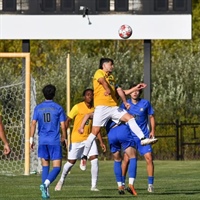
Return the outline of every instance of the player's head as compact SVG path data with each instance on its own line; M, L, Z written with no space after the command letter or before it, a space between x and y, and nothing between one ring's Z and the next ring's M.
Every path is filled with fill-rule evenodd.
M45 86L42 91L44 96L46 100L52 100L54 98L56 90L56 87L53 85L49 84Z
M84 101L88 103L92 103L93 101L93 89L87 88L89 89L85 89L83 92L83 95Z
M137 100L139 97L140 99L140 97L142 93L142 89L135 91L130 94L131 98ZM137 86L138 85L134 83L130 85L130 88Z
M112 59L108 58L101 58L100 61L99 65L99 69L102 69L107 72L112 72L112 71L114 67L114 61Z

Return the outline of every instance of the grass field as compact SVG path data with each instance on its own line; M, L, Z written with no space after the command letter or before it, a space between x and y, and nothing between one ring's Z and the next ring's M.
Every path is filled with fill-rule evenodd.
M147 184L146 165L144 161L138 161L138 170L137 179L135 183L135 188L138 193L138 197L131 196L128 192L124 195L119 195L117 191L117 185L115 181L113 170L113 161L100 161L100 167L98 187L101 191L97 192L90 192L90 165L88 162L88 169L84 172L80 171L79 167L79 163L76 164L68 177L62 190L63 191L55 192L54 188L59 178L51 185L50 190L51 200L77 200L81 199L88 200L94 199L98 200L107 199L111 200L136 198L139 200L170 200L176 199L187 200L193 200L200 199L200 161L155 161L155 193L147 193ZM0 200L37 200L41 199L41 194L39 189L40 181L40 175L35 175L25 176L0 176Z

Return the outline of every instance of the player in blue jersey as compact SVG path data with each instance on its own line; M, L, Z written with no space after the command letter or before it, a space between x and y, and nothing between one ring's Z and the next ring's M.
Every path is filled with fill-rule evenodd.
M40 189L42 193L42 198L46 199L50 197L49 194L49 187L51 183L55 180L59 173L61 169L62 155L62 149L61 142L65 142L66 138L66 130L65 126L66 116L64 111L62 107L58 104L53 101L54 95L55 97L56 87L50 84L44 87L42 91L46 100L39 104L35 107L31 125L30 142L30 146L32 150L34 146L33 138L35 133L37 122L38 124L38 156L42 161L42 184L40 185ZM50 161L52 160L53 168L50 172ZM62 138L60 132L60 127L62 132Z
M112 152L114 160L114 171L118 187L118 190L119 194L124 194L123 180L122 177L122 167L121 169L122 161L121 150L122 150L127 153L126 154L129 160L128 172L129 176L129 184L126 190L135 196L137 196L137 193L134 188L134 182L136 177L137 163L136 155L135 142L131 134L131 131L129 126L125 124L121 123L122 124L117 124L111 120L109 120L106 126L106 128L108 136L108 140L110 147L110 151Z
M147 137L154 138L155 136L155 125L154 110L152 106L148 100L140 98L140 96L142 92L142 90L136 90L138 91L134 91L130 94L131 98L126 101L130 104L130 107L128 111L128 112L135 117L136 122L143 132L146 138ZM154 189L153 185L154 181L154 166L152 154L152 148L150 144L143 146L140 143L140 141L137 136L133 133L134 140L135 140L137 144L136 148L140 154L140 155L144 156L145 159L147 164L148 184L148 191L153 193ZM122 167L124 183L125 183L125 177L129 160L125 152ZM150 130L148 125L148 121L149 119L150 123L151 130ZM121 107L125 109L126 109L124 105L122 103ZM134 85L131 86L134 87Z

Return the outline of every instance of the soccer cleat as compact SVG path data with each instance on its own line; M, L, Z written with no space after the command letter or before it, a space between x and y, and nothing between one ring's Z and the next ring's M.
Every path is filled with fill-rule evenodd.
M48 199L49 197L49 195L47 193L47 186L46 188L45 184L41 184L40 186L40 190L42 194L42 198L44 199Z
M118 187L118 192L120 195L124 195L125 193L124 188L125 187L122 186Z
M148 185L148 190L147 188L148 192L153 193L154 191L154 186L151 184Z
M91 187L91 191L97 191L95 192L101 191L95 187Z
M47 197L50 198L49 189L49 187L47 187Z
M59 180L55 188L55 191L61 191L63 184L60 180Z
M80 169L83 171L87 170L86 169L87 160L84 156L82 159L81 157L80 165Z
M135 190L134 186L131 184L129 184L126 190L131 194L134 194L132 195L137 196L137 192Z
M155 143L159 140L157 138L142 138L141 141L141 145L146 146L144 145L153 144Z

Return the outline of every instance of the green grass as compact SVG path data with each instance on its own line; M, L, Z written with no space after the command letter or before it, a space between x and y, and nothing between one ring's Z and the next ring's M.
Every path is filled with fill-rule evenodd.
M63 191L55 192L54 189L59 177L51 184L50 190L51 200L77 200L81 199L88 200L94 199L98 200L107 199L111 200L136 198L139 200L166 200L171 200L175 199L186 200L193 200L200 199L200 161L155 161L155 192L151 194L147 192L147 184L146 165L144 161L138 161L138 170L137 179L135 183L135 188L138 193L138 197L131 196L128 192L124 195L119 195L117 191L117 186L113 171L113 161L100 161L99 179L98 186L101 192L90 192L90 165L88 162L88 169L83 173L79 168L79 163L76 164L69 175L62 190ZM39 175L32 175L28 176L0 176L0 200L37 200L41 199L39 187L41 180Z

